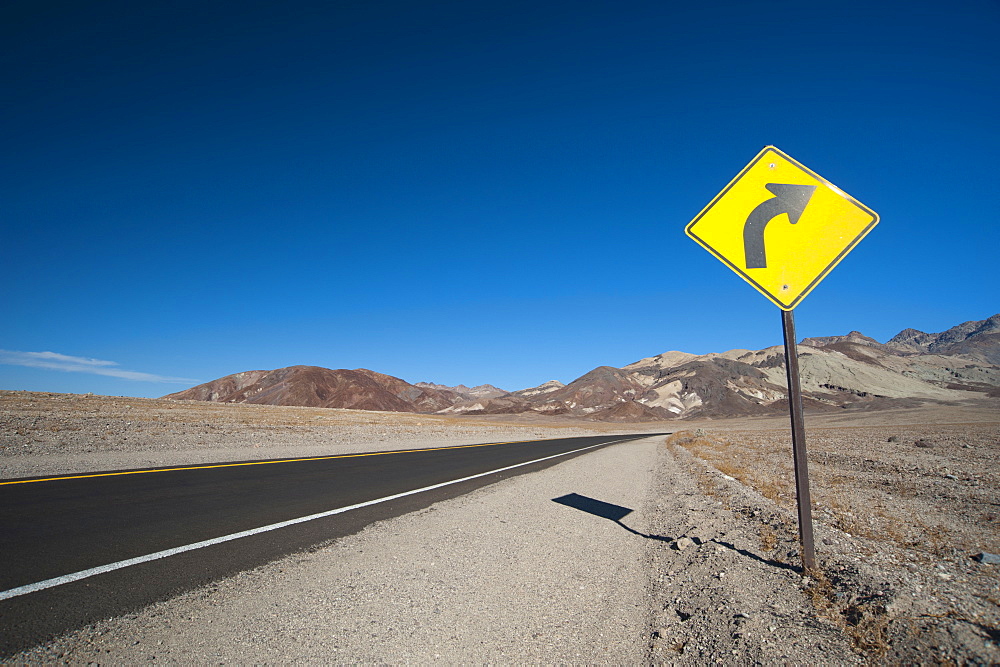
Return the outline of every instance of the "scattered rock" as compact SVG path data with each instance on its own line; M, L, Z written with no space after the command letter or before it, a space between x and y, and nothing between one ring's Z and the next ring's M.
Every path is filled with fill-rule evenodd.
M674 542L673 546L676 550L681 551L685 549L694 545L694 541L687 537L681 537Z
M694 609L689 607L678 607L675 611L678 619L682 622L686 622L694 616Z
M1000 435L995 402L968 420L952 412L926 411L915 424L886 424L876 415L853 429L843 429L831 418L825 431L814 427L810 443L815 457L817 576L803 577L795 533L794 479L781 436L750 427L725 431L725 439L676 448L679 461L689 461L697 483L704 470L738 470L739 484L697 484L706 497L700 504L690 492L682 498L692 507L656 530L661 534L695 536L692 525L713 522L715 546L672 561L676 576L663 583L663 596L701 604L697 615L682 626L690 641L682 661L666 651L658 656L665 664L835 664L922 664L930 654L955 664L1000 664L1000 644L993 640L1000 613L995 601L996 573L1000 571L1000 552L996 548L1000 515L992 506L1000 481ZM934 453L916 454L909 448L934 448ZM745 624L735 612L751 614ZM791 583L798 591L784 592ZM739 660L729 657L738 649Z
M696 545L701 545L710 541L716 533L710 529L703 527L692 527L690 530L686 531L686 536L690 538Z
M992 564L990 565L1000 564L1000 554L995 554L986 552L982 552L972 557L979 562L985 564Z

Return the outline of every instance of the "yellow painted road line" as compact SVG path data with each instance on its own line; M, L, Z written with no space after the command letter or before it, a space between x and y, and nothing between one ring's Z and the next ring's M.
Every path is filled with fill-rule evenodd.
M217 464L183 467L111 472L75 475L52 477L48 478L0 481L0 485L7 485L89 478L117 476L206 469L258 465L285 463L374 456L394 454L411 453L492 446L533 442L545 442L545 440L526 440L483 444L451 446L431 448L335 455L316 457Z

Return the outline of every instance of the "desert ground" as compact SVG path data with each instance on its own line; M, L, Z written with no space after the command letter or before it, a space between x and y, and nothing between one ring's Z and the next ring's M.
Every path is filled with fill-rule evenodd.
M0 391L0 478L235 460L261 459L620 432L673 433L607 448L368 527L360 532L121 617L104 620L7 659L5 663L404 662L553 662L693 664L845 663L1000 664L1000 566L989 562L1000 548L1000 407L996 401L884 411L807 415L806 426L819 572L800 571L789 429L785 417L618 424L522 417L457 417ZM571 492L632 510L619 523L551 501Z
M450 444L479 443L618 432L616 425L538 418L477 418L323 408L312 408L64 394L0 391L0 476L6 478L36 476L69 472L127 469L239 460L254 460L428 447Z

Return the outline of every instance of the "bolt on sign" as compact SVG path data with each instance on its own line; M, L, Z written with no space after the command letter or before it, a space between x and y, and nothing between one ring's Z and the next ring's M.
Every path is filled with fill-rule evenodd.
M781 309L792 438L800 539L803 569L809 572L816 570L803 410L793 311L802 300L879 222L878 215L817 174L773 146L767 146L686 226L685 233L753 286Z
M879 223L878 215L817 174L773 146L767 146L686 226L686 233L783 310L791 310Z

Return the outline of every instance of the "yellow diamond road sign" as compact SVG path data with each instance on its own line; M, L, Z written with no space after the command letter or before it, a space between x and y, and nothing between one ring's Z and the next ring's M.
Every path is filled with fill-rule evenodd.
M768 145L686 227L687 234L732 269L783 310L792 310L860 241L879 221L878 215L821 177L776 148Z

